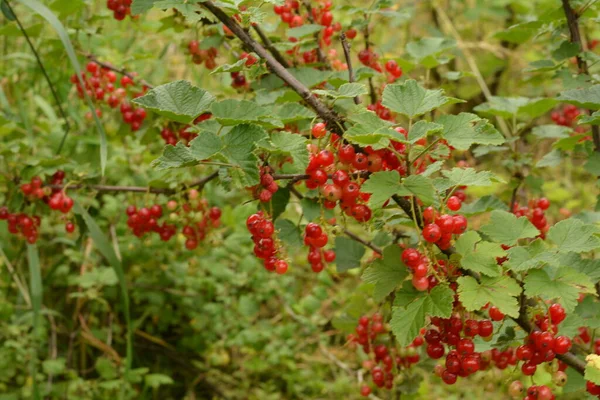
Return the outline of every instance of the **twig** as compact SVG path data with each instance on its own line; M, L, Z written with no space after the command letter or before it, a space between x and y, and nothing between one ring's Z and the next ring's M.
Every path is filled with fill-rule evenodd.
M265 47L270 51L273 56L280 64L286 68L289 68L289 64L280 52L275 48L270 40L259 25L253 24L253 28L261 39Z
M20 293L29 309L32 305L30 296L26 287L23 283L20 278L17 274L12 264L0 246L0 255L3 259L6 266L10 274L18 288Z
M511 197L510 203L510 207L509 212L514 212L514 208L517 202L517 197L518 191L521 185L524 178L523 177L520 173L514 177L518 178L518 181L516 186L513 190Z
M12 8L8 0L6 0L5 3L14 17L17 24L32 51L41 70L50 88L52 94L59 110L59 112L65 124L65 131L56 153L58 156L61 152L71 127L57 92L54 87L43 64L39 55L29 37L25 29L22 25L16 14Z
M454 26L452 22L442 7L438 7L437 10L438 16L445 24L449 32L455 39L459 48L463 54L466 61L480 87L481 90L488 102L492 99L492 94L485 81L478 67L476 62L469 49L465 46L461 36ZM502 118L497 117L496 120L505 137L510 137L510 132L506 123Z
M265 60L271 71L279 77L301 96L301 97L319 116L326 124L329 130L339 134L343 133L341 119L335 112L330 109L315 96L308 87L303 84L282 65L261 45L250 36L236 21L231 18L211 1L207 1L200 4L209 11L226 26L246 45L254 51L257 55Z
M375 92L375 88L373 82L373 78L369 76L368 80L369 86L369 93L370 97L371 105L373 105L377 103L377 97ZM370 40L369 42L370 37L369 24L369 18L365 13L364 17L366 21L367 22L364 30L365 48L367 50L369 50L370 46Z
M348 69L349 77L349 84L355 81L354 71L353 70L350 51L350 47L344 32L342 32L340 36L343 49ZM355 96L354 101L357 105L361 103L359 96Z
M125 186L103 185L97 185L77 184L75 185L49 185L47 186L53 189L64 189L66 186L69 189L80 189L84 188L102 192L129 192L142 193L165 194L175 194L178 190L174 189L137 186ZM213 172L213 173L186 186L187 188L196 187L200 188L210 181L218 177L218 171Z
M146 81L137 77L137 76L127 71L124 67L120 68L113 66L115 65L98 60L96 56L92 54L86 54L86 58L90 60L104 68L115 72L128 77L134 81L150 89L154 88L154 86Z
M570 34L570 42L576 44L583 50L583 43L582 43L578 20L579 16L571 7L569 0L562 0L562 3ZM595 151L600 153L600 126L596 125L591 125L592 135ZM576 57L579 73L589 75L589 72L587 62L578 53ZM587 110L588 114L592 114L593 110Z
M343 233L345 234L352 239L358 242L371 249L375 252L381 255L383 253L382 249L375 245L370 241L367 241L359 237L359 236L344 228L342 228Z

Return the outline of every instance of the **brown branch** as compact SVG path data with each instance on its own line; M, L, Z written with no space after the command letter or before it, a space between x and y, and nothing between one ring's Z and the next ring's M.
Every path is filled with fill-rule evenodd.
M127 192L142 193L165 194L174 194L179 190L166 188L159 188L135 186L125 186L103 185L89 185L85 184L67 185L64 184L60 185L46 185L53 189L89 189L101 192ZM219 172L216 171L211 174L193 182L183 188L201 188L210 181L218 177Z
M308 87L303 84L282 65L261 45L250 36L236 21L231 18L211 1L206 1L200 4L209 11L226 26L246 45L254 51L257 55L265 60L271 71L279 77L301 96L304 100L318 115L326 124L329 130L339 134L343 134L342 124L342 120L339 115L330 109L315 96Z
M570 34L570 42L576 44L583 50L583 46L579 26L579 16L573 9L570 4L569 0L562 0L562 3ZM596 152L600 152L600 126L596 125L591 125L592 134L595 150ZM589 75L589 72L587 63L579 53L576 57L579 73ZM588 114L592 114L594 110L587 110Z
M347 40L346 36L343 31L340 36L343 49L348 69L349 77L349 84L355 81L354 71L353 70L350 51L350 46ZM355 95L354 101L357 105L361 103L360 97Z
M258 24L252 24L253 28L259 36L264 44L265 47L270 51L273 56L283 67L288 68L290 67L289 64L280 52L274 47L272 43L268 37L260 27Z
M93 54L86 54L86 58L90 60L104 68L115 72L128 77L134 81L140 84L149 88L150 89L154 88L154 86L146 81L137 77L137 76L127 71L124 67L120 68L116 67L112 64L101 61Z

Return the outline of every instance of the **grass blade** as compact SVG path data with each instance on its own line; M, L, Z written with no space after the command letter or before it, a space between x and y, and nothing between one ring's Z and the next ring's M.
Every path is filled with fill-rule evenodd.
M124 310L127 328L126 343L127 341L126 352L125 378L127 379L131 366L132 360L132 329L129 306L129 300L123 267L112 246L106 235L102 231L95 221L83 207L77 202L74 203L74 211L82 217L89 231L89 234L101 254L106 258L113 268L118 278L121 290L121 297L122 305Z
M27 245L27 253L30 276L30 295L32 303L33 313L33 333L34 337L37 337L39 326L39 321L42 304L42 292L43 294L41 272L37 245ZM33 398L37 400L41 399L36 379L37 375L37 345L34 351L34 357L32 358L31 373L33 384Z
M41 16L54 28L63 44L72 65L76 72L81 86L85 88L85 84L82 78L80 65L69 37L64 26L51 10L37 0L18 0L19 2L28 7ZM106 134L102 125L96 114L94 105L84 89L83 92L96 124L97 129L100 136L100 152L101 170L103 176L107 160L107 143ZM65 137L62 138L64 143Z

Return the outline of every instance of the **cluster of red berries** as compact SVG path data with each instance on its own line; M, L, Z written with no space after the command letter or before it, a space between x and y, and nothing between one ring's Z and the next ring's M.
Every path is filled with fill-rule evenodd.
M216 67L216 63L215 59L218 54L216 47L211 47L207 49L201 49L200 44L197 40L193 40L188 43L188 51L192 58L193 63L199 65L203 63L208 70L212 70Z
M557 332L557 325L563 321L566 315L563 307L559 304L552 304L549 309L548 318L537 318L536 325L550 330L536 330L530 333L526 339L525 343L517 348L516 353L517 359L524 362L521 367L523 374L527 376L533 375L537 369L537 365L554 360L555 356L564 354L568 352L572 345L571 339L565 336L554 336L553 331Z
M162 128L160 134L165 143L166 144L175 146L179 140L185 141L185 144L189 146L189 143L199 135L196 132L190 131L190 125L184 125L178 126L172 123ZM212 114L207 112L201 115L194 120L193 123L196 124L209 119L212 117Z
M415 348L423 344L423 337L417 337L409 347L400 350L395 356L393 350L389 348L384 344L374 344L378 336L386 333L382 315L377 313L370 318L367 316L361 316L355 329L356 334L349 334L347 339L350 344L354 345L359 344L370 359L363 362L363 367L370 371L371 378L376 387L391 389L393 386L394 376L393 369L395 365L397 369L408 368L419 361L420 357ZM369 396L371 393L371 387L366 384L361 387L360 392L362 396Z
M216 228L220 226L220 220L222 213L221 209L217 207L208 207L208 202L203 198L197 208L197 212L201 215L196 214L194 217L195 221L189 220L187 224L183 226L182 233L186 237L185 248L191 251L197 248L199 242L205 239L210 229ZM190 204L185 204L183 208L186 213L188 213L192 210ZM167 204L167 207L171 206L173 212L175 209L171 202L171 205Z
M38 230L41 224L41 218L36 215L29 215L22 213L13 214L8 211L7 207L0 207L0 220L6 220L8 223L8 229L9 233L16 235L24 239L31 244L35 244L38 238L39 232Z
M272 169L268 166L263 166L260 170L260 182L258 185L248 188L252 191L254 198L258 198L260 202L265 203L269 202L274 194L278 191L279 187L275 181L272 174Z
M526 216L533 225L541 232L539 236L543 239L549 227L545 212L550 207L550 201L546 198L539 198L541 199L529 201L529 206L521 206L514 204L513 213L518 217Z
M279 250L279 246L273 236L275 232L275 228L273 222L261 211L249 216L246 222L247 228L252 235L252 239L255 244L254 249L254 254L259 258L264 260L264 268L269 271L274 271L278 274L285 274L288 269L288 263L284 260L277 257Z
M544 385L533 385L529 387L526 391L523 385L520 381L513 381L509 387L509 394L513 399L517 399L522 398L522 395L525 394L524 400L554 400L555 397L551 390L548 386ZM566 374L560 371L555 375L563 374L565 379L564 381L566 384ZM555 377L554 379L558 386L560 386Z
M319 189L324 198L323 205L329 209L334 209L338 201L342 210L348 215L360 222L369 221L372 215L371 209L365 204L371 195L360 192L362 178L351 179L351 175L341 168L331 174L332 183L328 183L329 178L328 171L335 170L335 154L325 149L316 153L317 149L312 146L309 164L305 172L310 176L305 182L307 189ZM349 144L338 148L338 161L348 167L353 167L359 170L369 170L374 171L381 168L381 159L374 155L370 158L365 154L361 153L355 154L354 148Z
M309 252L307 258L313 271L317 273L321 272L324 268L326 263L330 263L335 261L336 255L334 250L322 250L328 244L328 235L322 228L322 227L315 223L310 223L305 227L304 240L305 245L309 246Z
M556 110L551 113L551 119L558 125L570 127L574 124L577 118L582 112L574 105L570 104L566 104L562 109Z
M43 187L43 182L40 177L34 176L29 183L25 183L20 186L21 191L29 200L42 199L47 196L47 191Z
M382 105L381 101L378 101L374 104L369 104L367 107L368 110L375 112L380 119L388 121L392 121L393 117L391 111L386 107Z
M372 51L369 47L369 49L365 49L361 50L358 54L358 58L360 62L364 65L373 69L381 73L384 70L378 60L380 55Z
M131 15L131 8L132 0L107 0L107 8L113 12L114 19L120 21L125 19L127 15ZM131 17L134 18L136 17Z
M400 68L395 60L388 60L385 65L385 69L388 74L388 83L392 83L401 77L403 73L402 69Z
M108 106L113 109L120 105L120 110L124 122L130 126L132 131L139 130L147 114L144 108L139 107L135 107L126 100L127 94L127 87L134 85L134 81L128 76L123 76L120 80L121 87L116 88L117 77L115 73L109 69L101 66L94 62L89 62L86 66L87 73L82 74L84 85L82 88L77 75L73 75L70 80L76 87L79 97L84 98L84 90L90 98L97 102L101 102L105 101ZM135 98L141 96L148 88L144 86L142 92L132 93L130 97ZM100 109L96 109L96 113L99 117L102 114ZM91 119L92 115L90 111L86 118Z
M466 377L486 367L489 363L489 359L483 359L482 354L475 351L475 346L472 339L477 336L488 338L493 334L494 327L490 320L480 320L468 319L463 322L460 316L453 316L447 319L437 318L432 318L432 323L437 329L430 329L425 332L424 338L427 343L426 352L431 359L441 359L445 353L444 343L455 348L448 352L444 366L438 365L435 371L446 384L453 385L459 377Z
M436 215L436 212L431 206L423 210L423 218L425 225L423 228L422 235L425 240L430 243L435 243L441 250L445 250L451 247L451 241L454 235L460 235L466 231L467 225L467 220L463 215L457 214L453 215L447 214ZM459 197L455 196L451 196L448 200L447 204L448 208L454 211L460 210L461 202Z
M332 1L322 1L320 6L312 7L311 9L312 19L317 23L325 27L322 32L321 37L321 44L324 44L326 46L330 46L332 42L332 37L335 32L339 32L343 29L339 22L333 22L334 17L331 11L332 5Z
M176 226L168 224L164 221L162 225L159 224L159 220L163 215L163 207L157 204L155 204L149 207L143 207L139 209L134 205L129 205L126 210L126 213L128 217L127 224L131 229L134 235L138 237L141 237L150 232L156 232L163 241L168 241L172 236L176 234Z
M274 10L275 14L280 15L281 21L287 24L292 28L302 26L304 22L304 20L302 16L298 14L299 12L300 4L298 0L286 0L284 5L278 5L274 6Z
M430 274L430 260L416 249L412 248L409 248L404 250L401 256L403 262L409 269L413 275L412 279L412 283L416 290L423 291L433 288L439 283L435 275L436 274ZM436 271L444 270L445 274L449 272L446 267L446 262L443 260L439 260L437 266L433 269Z

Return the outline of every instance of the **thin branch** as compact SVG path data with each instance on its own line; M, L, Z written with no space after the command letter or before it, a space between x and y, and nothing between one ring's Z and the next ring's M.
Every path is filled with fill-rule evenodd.
M274 57L280 64L286 68L290 67L288 62L278 50L274 47L272 43L268 37L260 27L258 24L252 24L253 28L259 36L264 44L264 45L271 53Z
M569 0L562 0L562 3L570 34L570 42L576 44L583 50L583 45L580 32L579 23L579 16L573 9L570 4ZM592 135L595 151L600 153L600 126L596 125L591 125ZM579 53L576 57L579 73L589 75L589 72L587 63ZM594 110L587 110L588 114L592 114Z
M49 185L47 186L53 189L63 189L66 187L69 189L82 189L84 188L94 190L100 192L127 192L142 193L165 194L174 194L179 190L167 188L158 188L138 186L125 186L103 185L97 185L77 184L75 185ZM200 188L210 181L218 177L219 172L217 171L203 178L186 185L184 188L192 188L190 187Z
M65 124L65 131L58 148L56 154L60 154L71 128L65 112L62 106L62 103L54 86L51 81L38 53L35 48L28 35L10 4L8 0L5 3L14 17L17 24L32 51L49 87L59 110L59 112Z
M343 31L340 36L343 49L345 57L349 75L349 82L351 83L355 81L354 71L353 70L350 51L350 46L347 40L346 36ZM357 105L361 103L360 97L355 95L354 101Z
M383 250L374 244L370 241L367 241L359 237L359 236L344 228L342 228L344 234L346 235L355 241L362 244L366 247L370 248L371 249L375 252L379 254L383 254Z
M0 248L0 256L4 259L4 263L8 270L24 300L28 307L31 308L32 305L28 290L24 283L21 280L15 269L1 247Z
M271 71L279 77L301 96L301 97L318 115L326 124L329 130L339 134L343 133L341 118L333 111L323 103L312 93L310 89L303 84L282 65L261 45L250 36L236 21L231 18L211 1L207 1L200 4L209 11L226 26L246 45L254 51L257 55L265 60Z
M366 21L366 26L364 30L365 48L367 50L369 50L370 46L370 38L369 23L370 19L369 18L365 13L364 17ZM369 89L369 93L370 97L371 105L373 105L377 103L377 97L374 86L372 77L368 77Z
M116 67L109 63L98 60L96 56L92 54L86 54L86 58L90 60L104 68L115 72L128 77L134 81L150 89L154 88L154 86L146 81L127 71L124 67L120 68Z

